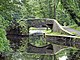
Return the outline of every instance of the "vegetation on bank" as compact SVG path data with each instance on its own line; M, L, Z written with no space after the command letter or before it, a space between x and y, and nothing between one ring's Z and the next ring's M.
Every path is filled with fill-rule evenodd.
M69 27L72 28L76 30L80 31L80 26L79 26L75 24Z
M62 57L65 56L67 56L69 60L70 56L71 56L74 55L75 51L76 53L78 49L70 47L62 49L61 50L56 53L55 52L57 60ZM71 54L72 54L73 55L71 55ZM74 56L74 58L75 58L75 57Z
M56 35L67 35L69 34L65 34L60 32L54 32L53 30L53 32L50 30L45 30L45 34Z
M7 52L12 51L10 47L10 43L8 39L7 41L6 35L6 31L2 28L0 28L0 52Z
M4 19L5 18L0 15L0 52L7 52L12 51L10 47L10 43L6 36L6 30L9 25L9 23L8 25L9 21Z

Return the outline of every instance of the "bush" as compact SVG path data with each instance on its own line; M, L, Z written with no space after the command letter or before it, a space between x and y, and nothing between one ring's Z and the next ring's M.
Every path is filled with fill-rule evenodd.
M7 52L11 50L9 46L9 40L7 40L6 35L6 31L4 29L0 28L0 52Z

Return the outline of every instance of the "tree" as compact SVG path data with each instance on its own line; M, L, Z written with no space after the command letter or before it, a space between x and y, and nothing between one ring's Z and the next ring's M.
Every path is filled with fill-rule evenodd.
M73 0L61 0L61 3L62 3L63 7L66 9L67 12L70 14L71 17L79 27L80 26L80 22L78 21L80 19L80 17L76 14L76 12L73 10L76 9L76 6L74 6L75 4L70 5L70 3L74 3ZM75 7L75 8L74 8Z

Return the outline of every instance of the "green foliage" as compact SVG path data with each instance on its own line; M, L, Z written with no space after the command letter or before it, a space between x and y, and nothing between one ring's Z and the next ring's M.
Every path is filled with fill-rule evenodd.
M70 56L70 53L74 54L78 49L70 47L68 48L66 48L62 49L56 53L56 58L59 59L59 57L66 56Z
M74 22L70 17L70 16L64 8L62 3L61 2L62 0L57 0L54 2L54 0L25 0L21 1L17 0L10 0L12 1L8 0L1 0L0 4L1 2L0 9L0 14L7 20L13 20L17 18L16 17L18 18L21 19L36 16L34 17L45 18L54 18L54 4L55 2L56 8L56 19L63 25L65 21L67 25L73 25L74 23ZM80 15L80 7L79 9L80 5L79 3L80 1L78 0L66 0L68 2L67 6L71 7L69 8L73 10L74 10L74 11L79 18ZM17 13L17 16L15 17L14 15L16 15ZM65 4L65 0L62 1L64 1ZM79 20L78 18L77 20Z
M6 35L6 33L4 29L0 28L0 52L7 52L11 50L9 46L11 46L9 44L9 40L7 40Z
M66 25L70 25L74 24L74 20L73 22L72 19L71 19L69 14L68 14L64 8L62 3L60 2L62 1L59 1L56 9L56 18L59 22L60 24L64 25L64 24L66 21Z
M6 29L9 25L9 21L4 19L5 18L0 15L0 28L2 28Z
M41 18L54 18L54 0L25 0L24 7L24 11L23 9L25 17L28 17L26 18L33 16ZM56 10L56 18L60 23L61 24L63 25L65 21L66 23L66 25L72 25L76 23L74 22L73 19L72 20L69 14L66 10L65 8L64 10L63 3L62 5L61 0L57 0L56 2L55 0ZM66 2L68 2L68 7L69 5L70 9L74 10L75 13L79 16L80 15L80 11L78 2L80 1L77 0L71 0ZM64 0L64 2L65 2L65 1ZM71 3L72 3L72 4L71 5ZM78 18L78 20L79 20L79 19Z
M79 15L80 9L78 4L76 3L78 3L77 0L65 0L67 1L61 0L61 2L66 11L70 16L70 17L79 27L79 22L80 18Z
M30 39L29 42L36 46L40 46L38 47L46 45L46 41L44 37L43 36L39 36L35 35L37 36L30 36L29 39Z
M20 21L22 20L17 20L17 23L20 25L18 25L20 29L20 33L25 34L29 33L28 32L28 24L26 20Z
M7 52L11 51L10 44L9 45L9 40L7 40L6 35L6 31L4 31L8 28L9 24L9 20L4 19L4 15L3 17L4 13L3 15L1 14L0 15L0 52ZM0 2L1 4L2 2L5 3L3 1ZM4 5L0 5L2 6ZM6 1L5 0L5 2L6 2ZM1 7L0 6L0 8L1 8ZM4 8L5 7L3 7L3 8ZM1 12L1 9L0 11ZM8 17L9 17L9 16L8 15Z

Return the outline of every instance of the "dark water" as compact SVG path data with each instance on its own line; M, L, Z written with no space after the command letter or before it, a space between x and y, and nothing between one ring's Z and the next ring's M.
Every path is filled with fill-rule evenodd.
M49 55L45 55L35 54L29 54L25 52L21 53L23 52L15 52L15 53L8 55L10 56L5 59L8 60L53 60L53 56Z
M40 54L35 53L37 54L28 53L27 51L27 47L28 49L27 43L31 43L32 45L41 47L51 43L47 42L46 41L44 37L44 35L40 34L42 35L37 34L33 34L29 36L25 35L7 35L8 40L10 40L11 48L13 49L13 53L7 53L7 58L6 56L5 60L54 60L54 55L50 55ZM54 52L52 54L56 53L58 51L64 47L62 46L60 46L53 44Z

